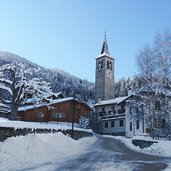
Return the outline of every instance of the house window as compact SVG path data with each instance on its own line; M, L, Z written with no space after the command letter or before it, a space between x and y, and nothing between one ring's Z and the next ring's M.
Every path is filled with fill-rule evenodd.
M113 106L115 105L111 106L111 110L115 110L115 106Z
M129 113L132 114L132 107L129 107Z
M38 118L43 118L44 116L45 115L41 112L39 113L37 113L36 116Z
M108 128L108 122L105 122L105 128Z
M114 121L111 121L111 127L114 127L115 126Z
M105 112L105 107L102 107L102 112Z
M119 115L120 114L126 113L125 112L124 104L121 104L120 109L118 111Z
M52 113L52 118L63 118L64 116L64 114L62 113Z
M106 115L105 111L105 107L102 107L102 111L103 115Z
M121 109L125 109L125 106L122 102L121 107Z
M130 131L132 131L132 122L130 122Z
M120 120L120 127L123 127L123 120Z
M137 120L136 123L136 129L139 129L139 120Z
M111 105L111 109L114 115L115 114L116 114L115 108L114 104L112 107Z

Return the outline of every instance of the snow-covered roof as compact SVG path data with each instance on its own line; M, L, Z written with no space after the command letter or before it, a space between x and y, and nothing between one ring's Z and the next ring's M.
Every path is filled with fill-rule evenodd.
M54 104L63 102L73 100L74 98L73 97L69 97L67 98L57 99L53 100L49 103L44 103L32 105L30 105L19 107L18 111L25 111L31 109L40 107L48 105L53 105Z
M73 100L75 98L71 97L67 97L69 98L56 99L51 102L50 105L63 102Z
M105 52L96 57L96 59L100 58L105 56L113 59L113 57L109 54Z
M62 92L60 92L56 93L48 94L50 93L44 93L43 96L44 100L46 100L50 102L54 100L55 99L59 99L64 98L64 96ZM39 97L33 97L35 98L31 97L33 98L29 98L25 101L24 102L23 104L29 104L29 103L33 104L33 103L42 101L43 100Z
M104 38L104 39L101 52L100 55L95 59L105 56L113 59L113 57L111 56L109 52L107 40L106 35L105 33Z
M89 107L91 106L89 106L85 103L81 101L77 101L79 100L72 98L74 97L67 97L69 98L64 98L52 100L51 101L50 103L44 103L32 105L30 105L19 107L19 110L17 111L24 111L32 109L37 108L44 106L50 106L54 104L56 104L68 101L75 100L81 104L83 104L83 105L91 110L93 110Z
M119 104L124 101L131 96L124 96L122 97L118 97L114 99L100 101L93 106L97 106L108 105L113 104Z

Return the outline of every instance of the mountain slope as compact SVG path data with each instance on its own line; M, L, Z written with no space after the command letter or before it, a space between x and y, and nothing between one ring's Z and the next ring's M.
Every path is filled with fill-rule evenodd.
M39 71L35 73L34 72L34 76L41 78L46 81L49 82L51 82L52 89L55 93L56 92L62 91L65 95L66 96L73 96L75 95L82 100L87 101L90 99L94 99L94 84L86 80L83 80L72 75L64 71L57 69L48 69L38 65L24 58L9 52L2 52L1 50L0 55L0 65L3 65L9 63L26 63L30 68L34 68L38 69L39 67Z

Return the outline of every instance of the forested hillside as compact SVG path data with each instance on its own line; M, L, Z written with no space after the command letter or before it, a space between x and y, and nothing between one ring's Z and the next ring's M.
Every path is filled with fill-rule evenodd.
M44 67L38 65L26 59L12 53L6 52L0 52L0 64L1 66L8 63L26 63L29 67L37 70L38 71L33 73L34 75L32 76L41 78L44 80L51 83L52 89L55 92L59 92L59 91L63 92L65 96L72 96L76 95L77 97L78 98L82 100L87 101L90 99L94 99L94 83L76 77L64 71L57 69L48 69Z

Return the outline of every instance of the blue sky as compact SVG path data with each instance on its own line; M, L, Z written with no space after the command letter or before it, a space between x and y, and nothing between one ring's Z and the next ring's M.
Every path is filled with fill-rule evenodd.
M104 37L104 32L107 33L108 44L110 53L115 59L115 78L117 80L123 77L131 77L137 73L135 57L139 50L146 44L151 44L155 37L156 33L165 31L167 29L171 30L171 9L171 0L87 0L0 0L0 50L12 52L43 66L49 68L59 68L83 79L95 82L95 58L99 55Z

